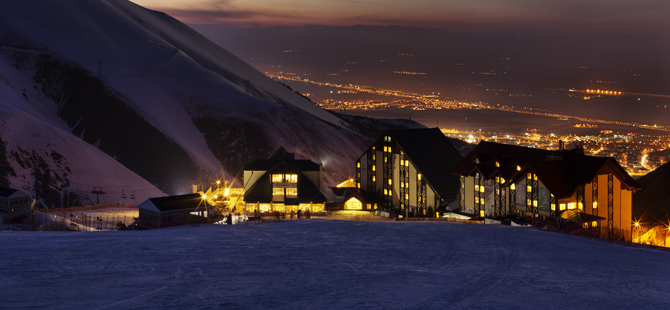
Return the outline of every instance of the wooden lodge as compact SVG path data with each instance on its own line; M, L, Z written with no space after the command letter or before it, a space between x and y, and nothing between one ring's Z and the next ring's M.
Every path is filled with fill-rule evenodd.
M192 224L203 224L221 220L223 217L218 209L208 206L206 202L200 194L195 193L191 194L151 198L146 200L138 206L139 212L139 216L136 220L137 227L145 229L152 229L169 227Z

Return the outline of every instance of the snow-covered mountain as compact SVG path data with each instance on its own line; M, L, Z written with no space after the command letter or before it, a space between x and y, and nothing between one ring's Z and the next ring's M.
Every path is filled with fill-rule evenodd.
M23 0L0 1L0 181L31 193L51 205L69 205L89 202L92 186L101 186L108 193L100 197L102 202L138 203L149 197L188 192L192 183L205 184L217 176L232 180L246 163L257 158L264 158L281 145L298 155L324 164L327 183L332 184L353 175L355 158L371 140L338 116L326 111L263 74L177 20L163 13L148 10L126 0ZM134 191L137 200L121 199L122 190L128 196Z

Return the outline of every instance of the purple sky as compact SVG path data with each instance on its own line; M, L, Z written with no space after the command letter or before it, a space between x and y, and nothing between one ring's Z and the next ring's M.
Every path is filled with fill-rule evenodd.
M602 32L652 33L666 34L670 28L670 19L666 17L670 9L670 1L664 0L467 0L336 0L330 1L308 0L146 0L131 0L136 3L148 8L165 12L188 24L218 24L241 27L257 27L313 25L345 26L358 24L367 25L392 25L437 28L461 31L558 31L597 33Z

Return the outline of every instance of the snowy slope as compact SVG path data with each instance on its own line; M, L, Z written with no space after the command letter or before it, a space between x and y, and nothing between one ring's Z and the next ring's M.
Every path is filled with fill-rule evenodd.
M3 309L47 308L52 309L441 309L667 309L669 304L670 252L624 247L573 236L519 227L420 222L355 222L312 220L253 226L207 226L145 231L73 233L69 232L0 232L0 275L0 299Z
M125 0L82 0L64 1L27 0L0 2L0 93L3 104L31 117L41 127L58 129L98 149L121 165L170 194L187 192L193 183L201 183L223 175L229 179L238 176L243 165L252 160L266 157L280 146L325 165L327 183L334 184L354 174L353 162L372 138L350 131L351 126L338 117L316 106L258 71L181 23L165 14L145 9ZM48 141L32 140L23 146L43 150ZM9 183L25 185L35 183L10 176ZM103 178L103 174L90 177L82 183L94 183ZM17 144L9 143L5 156L16 150ZM77 185L71 185L72 190L91 190ZM72 167L79 165L79 161L70 161ZM17 130L5 127L6 133Z

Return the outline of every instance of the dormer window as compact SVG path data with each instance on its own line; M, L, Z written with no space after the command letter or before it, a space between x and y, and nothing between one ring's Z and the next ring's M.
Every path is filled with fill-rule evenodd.
M500 163L497 161L496 160L495 165L496 167L500 167Z

